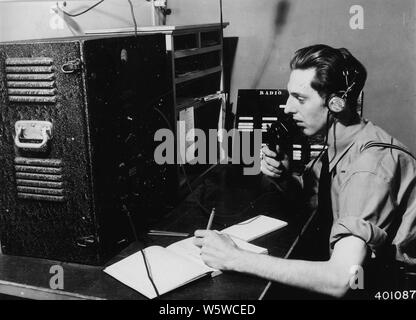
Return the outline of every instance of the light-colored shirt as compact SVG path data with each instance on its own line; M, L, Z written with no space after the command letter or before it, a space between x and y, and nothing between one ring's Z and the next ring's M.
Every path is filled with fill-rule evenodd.
M358 124L348 126L341 137L329 134L328 144L329 166L331 177L331 199L334 219L329 241L330 248L333 249L335 243L344 237L353 235L363 240L376 256L378 250L386 246L393 245L396 253L396 259L401 261L410 262L408 257L416 259L416 160L403 151L384 147L376 147L364 148L371 142L379 142L397 145L406 149L406 147L383 130L365 119ZM305 185L309 179L309 187L311 191L311 203L316 204L317 200L318 180L321 164L319 160L307 177L303 177Z

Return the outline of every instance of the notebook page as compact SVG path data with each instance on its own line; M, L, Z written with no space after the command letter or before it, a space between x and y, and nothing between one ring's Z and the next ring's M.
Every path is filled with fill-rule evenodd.
M234 225L224 229L221 232L229 235L249 242L269 233L277 230L287 225L287 222L274 218L263 215L259 215L255 217Z
M211 271L211 269L204 265L198 264L162 247L156 246L152 246L145 249L146 258L150 267L151 275L160 295L161 295L194 280ZM155 291L148 277L142 254L140 251L139 251L104 269L105 272L119 281L151 299L157 296Z
M167 249L171 250L178 254L183 255L189 258L189 259L193 259L196 263L198 263L205 265L203 261L200 256L200 248L194 245L194 238L196 237L192 237L174 243L167 247ZM251 244L245 241L231 236L232 239L239 248L256 253L267 254L267 249L253 244ZM217 269L212 269L213 272Z
M208 267L203 261L200 256L200 248L193 244L195 237L190 237L172 244L167 247L166 248L176 253L194 261L194 262L204 266L212 271L216 271L216 269Z

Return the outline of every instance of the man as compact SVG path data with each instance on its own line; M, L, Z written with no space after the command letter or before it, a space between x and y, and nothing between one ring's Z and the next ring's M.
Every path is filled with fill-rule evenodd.
M332 219L327 237L329 258L319 261L281 259L271 256L254 254L238 249L229 237L213 231L199 230L195 232L195 244L201 248L201 256L205 263L215 268L248 273L286 285L336 297L342 297L350 290L351 272L352 268L365 265L372 257L383 257L394 248L395 259L414 264L416 231L416 161L403 145L371 122L360 119L356 111L357 100L366 80L366 69L345 49L337 49L324 45L314 45L297 51L291 62L291 72L288 84L289 98L284 112L290 114L306 136L325 135L328 148L315 163L310 164L300 182L309 198L312 210L317 210L319 215L327 219ZM263 174L277 181L290 178L287 156L281 161L276 159L280 149L273 150L263 147L261 169ZM329 182L325 190L324 178ZM329 209L330 216L326 217Z

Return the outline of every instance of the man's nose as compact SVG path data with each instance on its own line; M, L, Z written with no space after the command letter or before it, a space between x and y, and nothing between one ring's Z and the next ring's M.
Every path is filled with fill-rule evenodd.
M288 113L292 114L296 112L296 110L294 106L293 101L291 96L290 95L287 101L285 106L284 107L284 113L286 114L290 114Z

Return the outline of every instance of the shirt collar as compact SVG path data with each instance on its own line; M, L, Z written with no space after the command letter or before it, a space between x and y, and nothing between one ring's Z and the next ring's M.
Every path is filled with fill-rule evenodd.
M351 147L356 140L359 133L365 127L366 123L364 120L362 120L358 123L340 128L341 125L335 121L330 128L328 135L328 154L330 161L329 166L329 170L332 171L336 165Z

